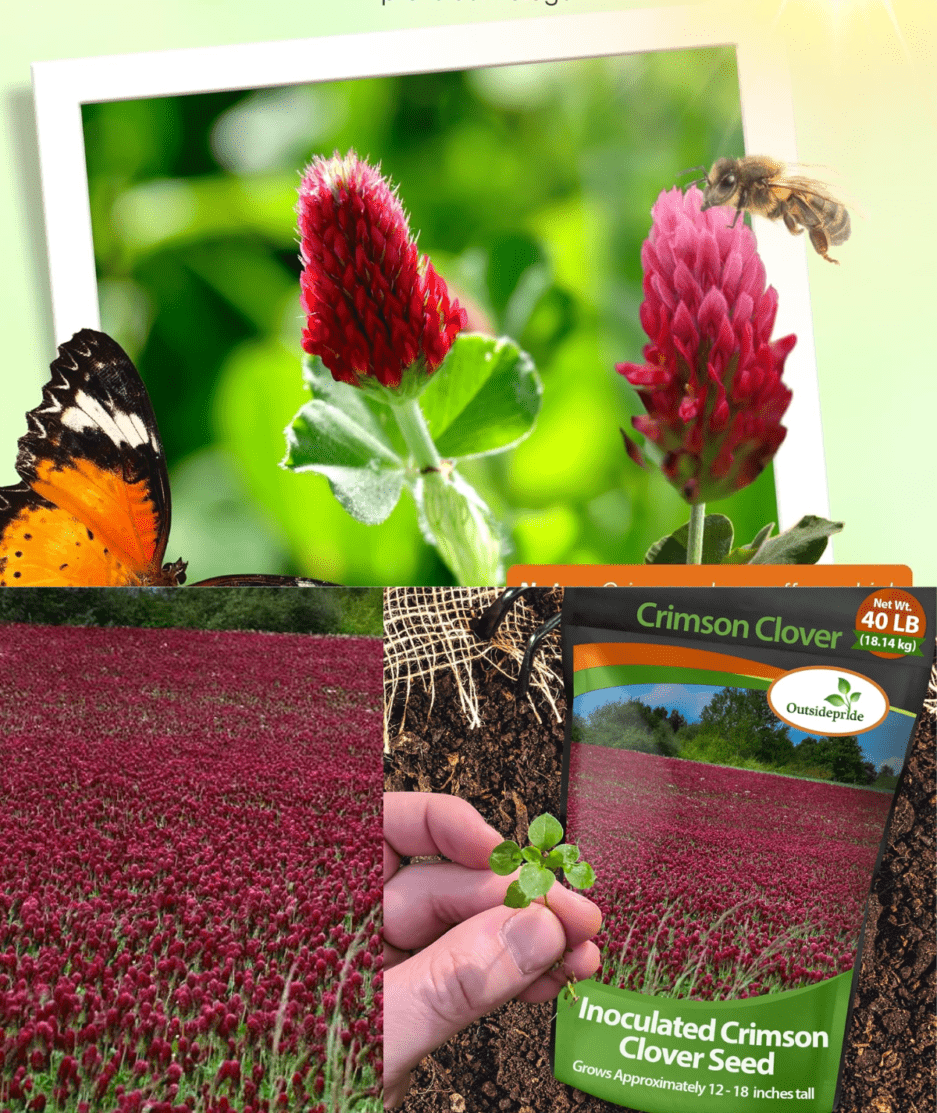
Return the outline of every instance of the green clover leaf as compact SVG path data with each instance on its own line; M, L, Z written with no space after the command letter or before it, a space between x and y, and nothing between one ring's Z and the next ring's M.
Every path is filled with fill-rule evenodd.
M493 872L499 875L507 875L512 873L521 866L522 862L521 850L515 842L508 840L498 845L491 853L489 860L489 865Z
M489 860L490 867L496 874L505 876L520 868L519 878L509 885L504 900L506 907L523 908L541 896L547 905L547 895L562 870L571 887L579 889L592 888L596 879L594 870L588 863L579 861L579 849L576 845L561 843L563 828L557 819L547 812L531 821L528 833L531 845L521 849L515 842L508 840L501 843L492 851Z
M543 851L549 851L561 841L563 834L563 829L558 820L547 812L533 820L529 827L528 838L532 845Z
M579 847L569 844L561 844L553 849L543 862L544 866L549 869L561 868L565 871L579 860Z
M552 886L556 878L552 871L545 869L538 865L527 863L521 869L518 881L522 891L531 900L546 894Z
M565 871L565 875L571 886L577 889L589 889L595 884L596 878L595 872L589 863L585 862L580 862L571 866Z
M525 895L518 882L515 880L509 886L505 895L504 903L507 907L516 908L523 908L529 906L531 899Z

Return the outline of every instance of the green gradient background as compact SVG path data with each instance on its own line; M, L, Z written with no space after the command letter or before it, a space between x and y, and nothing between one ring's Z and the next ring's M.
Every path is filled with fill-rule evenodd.
M837 269L811 255L810 276L832 517L846 520L846 531L836 539L836 561L909 563L919 584L937 582L932 470L937 368L931 350L937 227L928 198L937 167L935 83L937 16L932 0L759 0L744 7L788 47L800 161L837 168L846 194L863 210ZM548 8L543 0L376 0L346 0L342 7L270 0L261 5L204 0L199 5L163 0L158 6L135 0L89 0L80 6L60 0L41 0L7 14L0 52L3 92L0 174L0 229L5 247L3 407L0 411L0 484L15 481L13 444L23 430L23 411L35 405L53 353L29 70L35 60L506 19L545 19L587 11L614 11L647 6L639 2L563 0Z

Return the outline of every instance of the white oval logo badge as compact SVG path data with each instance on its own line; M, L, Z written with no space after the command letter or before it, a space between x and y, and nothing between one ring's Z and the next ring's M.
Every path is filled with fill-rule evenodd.
M773 682L768 692L769 705L777 717L797 730L817 735L836 736L856 735L872 730L887 718L889 707L887 695L879 685L867 677L847 669L808 666L790 671Z

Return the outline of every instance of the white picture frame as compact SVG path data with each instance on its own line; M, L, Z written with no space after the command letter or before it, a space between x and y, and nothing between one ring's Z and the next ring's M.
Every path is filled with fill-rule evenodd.
M467 25L40 62L32 68L55 339L60 344L80 328L99 327L99 308L81 110L83 104L238 89L255 89L327 81L727 45L736 48L745 150L795 162L797 157L790 77L785 61L771 41L738 11L723 6L693 5ZM830 517L804 236L794 240L781 225L756 217L754 223L761 257L780 301L774 336L796 333L799 342L786 361L785 379L794 396L784 419L789 432L774 461L779 528L785 530L806 514ZM833 559L830 545L823 560Z

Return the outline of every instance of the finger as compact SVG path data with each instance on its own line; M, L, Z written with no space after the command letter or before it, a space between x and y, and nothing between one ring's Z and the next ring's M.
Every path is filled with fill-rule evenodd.
M487 869L490 853L504 838L485 821L472 805L458 797L442 794L413 792L409 793L385 793L383 823L385 841L395 855L422 856L442 855L471 869ZM389 859L385 851L385 869Z
M488 908L503 904L505 892L516 875L498 876L489 871L472 870L450 863L421 863L402 868L384 886L385 940L400 949L413 950L424 947L457 923L467 920ZM549 909L560 919L567 937L567 945L570 949L595 934L601 926L601 913L597 906L580 894L555 883L548 893Z
M528 1003L542 1003L555 998L570 981L574 983L590 977L595 973L600 964L600 951L592 941L585 941L571 951L564 953L560 966L556 969L550 969L518 995L518 999Z
M592 976L600 965L600 950L592 941L586 941L571 950L565 951L560 961L562 965L556 971L552 968L532 983L528 988L517 995L517 999L529 1003L542 1003L556 997L569 983L581 981ZM410 952L399 950L385 943L384 948L384 967L385 971L411 957Z
M383 878L385 884L396 872L400 865L400 857L387 842L385 838L383 845Z
M520 993L547 971L564 954L566 939L562 924L553 914L538 904L525 909L491 908L461 924L405 962L387 970L384 981L384 1063L386 1096L393 1102L413 1065L463 1027Z
M401 950L392 946L385 942L383 946L383 967L385 971L411 957L411 952L407 950Z

